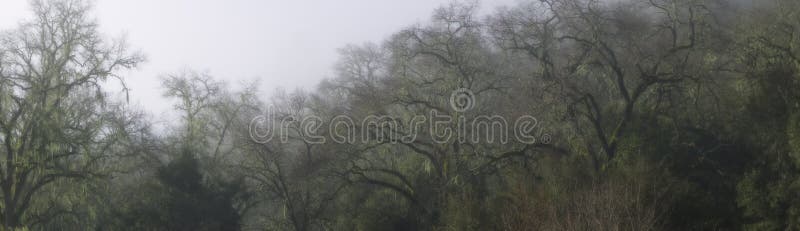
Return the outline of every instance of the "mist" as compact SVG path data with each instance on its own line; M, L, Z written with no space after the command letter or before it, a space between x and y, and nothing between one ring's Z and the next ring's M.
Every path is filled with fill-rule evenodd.
M800 8L798 1L645 0L371 1L168 1L33 0L0 2L0 230L10 230L615 230L800 230L797 180L800 176Z

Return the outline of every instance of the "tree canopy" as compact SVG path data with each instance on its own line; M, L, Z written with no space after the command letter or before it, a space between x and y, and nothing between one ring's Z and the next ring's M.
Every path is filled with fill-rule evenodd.
M384 40L343 46L330 76L315 88L262 95L257 82L236 86L203 72L187 69L161 75L163 97L172 101L177 117L161 132L154 131L152 117L124 101L108 97L107 81L126 82L123 73L146 61L143 54L130 50L125 40L101 37L89 3L79 0L33 0L33 18L0 35L0 222L5 230L576 230L800 230L800 94L800 2L792 0L742 1L704 0L527 0L480 15L478 2L453 2L436 9L428 22L401 28Z

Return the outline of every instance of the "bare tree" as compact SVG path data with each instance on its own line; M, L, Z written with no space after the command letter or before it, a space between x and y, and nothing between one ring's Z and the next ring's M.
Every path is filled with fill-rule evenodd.
M620 141L626 135L638 109L644 101L660 106L666 105L664 101L670 100L667 93L676 86L684 82L703 82L703 69L716 64L704 58L705 46L712 21L708 5L703 1L675 1L621 2L615 3L592 0L572 1L549 0L535 3L531 2L513 10L502 11L490 20L495 41L506 49L523 53L534 60L535 78L540 81L530 86L532 91L542 92L545 99L551 99L551 105L562 105L557 108L574 121L575 134L594 134L581 139L588 140L586 150L592 150L596 169L606 161L613 159L617 153Z
M113 136L103 113L105 101L100 84L110 78L122 80L119 71L132 68L144 60L141 55L129 52L123 40L108 41L102 38L97 31L97 24L88 17L89 5L82 1L65 0L61 1L32 1L35 19L22 24L20 28L3 35L0 45L3 54L0 60L0 133L3 149L0 153L3 157L0 173L0 190L2 194L2 224L7 228L22 226L29 222L28 217L32 202L43 190L56 181L90 179L101 173L97 167L101 160L109 155L103 149Z

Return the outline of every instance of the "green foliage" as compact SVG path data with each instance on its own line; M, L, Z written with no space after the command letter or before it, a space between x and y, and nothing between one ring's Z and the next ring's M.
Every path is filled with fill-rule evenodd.
M135 202L123 211L117 219L121 220L114 229L131 230L240 230L240 213L234 207L234 200L243 191L241 182L225 182L215 185L203 180L198 160L191 153L183 153L167 165L158 169L156 177L157 184L145 184L141 190L149 195L144 202Z
M716 0L638 1L560 0L527 1L480 18L477 4L455 2L435 10L430 22L405 28L378 44L350 45L342 48L333 75L315 91L278 92L272 99L275 121L289 121L270 142L252 140L253 119L265 115L253 86L237 92L205 73L186 71L163 76L164 96L173 99L180 118L161 135L151 134L148 119L123 106L112 106L97 84L143 61L140 55L127 53L122 43L103 47L94 22L87 20L87 4L78 0L32 1L38 21L2 35L0 42L0 171L0 221L5 229L202 230L549 230L800 230L800 36L800 4L793 0L770 0L756 6ZM478 131L464 131L466 139L436 140L442 131L459 131L464 121L495 114L508 120L535 115L537 144L514 139L503 143L468 139ZM345 116L356 122L379 115L400 125L354 125L348 129L365 142L310 142L329 131L346 132L346 128L330 128L334 117ZM449 94L466 89L475 95L470 110L453 110ZM409 124L418 115L431 116L431 111L454 119L439 123L425 119L415 131ZM380 139L414 132L413 142ZM298 121L321 118L319 129L310 129Z

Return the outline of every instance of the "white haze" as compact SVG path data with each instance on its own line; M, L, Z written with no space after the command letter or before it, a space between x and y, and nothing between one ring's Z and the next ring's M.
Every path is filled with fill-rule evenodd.
M102 32L110 37L125 36L132 49L142 51L149 60L136 70L124 73L130 92L130 103L148 111L159 118L169 118L170 103L161 98L159 75L178 71L188 68L207 72L234 85L258 79L264 92L278 88L292 89L299 88L312 89L322 78L329 77L331 68L337 57L336 49L350 43L380 42L393 33L407 26L428 21L432 12L436 7L449 3L449 0L340 0L334 1L236 0L232 1L202 0L172 0L168 1L148 0L103 0L94 2L93 16L98 20ZM0 4L0 29L12 29L23 19L31 15L27 0L2 0ZM485 1L481 4L484 13L489 13L498 6L513 4L513 0ZM118 96L122 96L119 87L111 87Z

